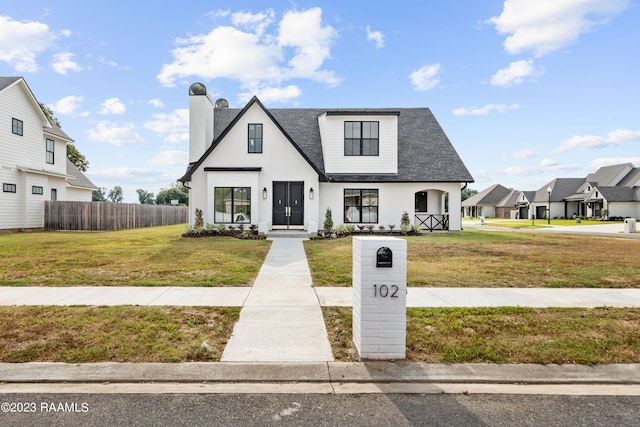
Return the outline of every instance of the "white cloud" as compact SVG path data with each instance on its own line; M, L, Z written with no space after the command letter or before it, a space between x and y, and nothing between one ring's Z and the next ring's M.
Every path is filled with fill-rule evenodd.
M640 140L640 130L634 131L626 129L618 129L608 133L607 136L585 135L581 136L575 135L561 143L560 147L556 148L554 151L559 153L577 149L586 150L602 148L609 146L615 146L629 144Z
M528 159L534 157L536 154L534 150L530 149L524 149L514 153L513 157L517 159Z
M547 168L558 166L558 162L554 160L548 158L544 158L546 159L541 160L539 164L540 167Z
M149 159L149 163L159 165L174 166L181 165L185 165L189 163L189 152L185 151L173 151L169 150L167 151L163 151L159 153L150 160Z
M520 104L513 104L509 105L503 104L489 104L482 107L475 107L466 108L462 107L453 110L452 113L457 116L476 115L488 115L490 112L495 111L500 113L504 113L509 111L518 109Z
M27 72L35 72L39 69L36 59L37 55L49 49L53 44L56 37L46 24L38 22L26 21L15 21L7 16L0 16L0 60L9 64L15 71L20 73Z
M530 60L522 60L510 63L509 68L500 70L493 75L490 83L495 86L500 86L507 87L513 85L522 83L525 78L542 74L541 69L535 70L533 60L529 59Z
M131 144L142 144L147 142L135 131L135 125L131 123L118 124L108 121L99 121L94 129L91 129L87 132L89 139L101 142L106 142L113 145L120 146Z
M330 56L330 50L337 33L330 25L322 25L322 11L319 7L303 11L288 11L278 23L277 31L273 29L274 13L270 10L260 14L235 13L230 15L232 25L216 27L207 34L196 35L174 41L177 47L172 51L173 61L163 65L157 79L163 86L174 87L177 81L189 77L197 77L206 80L225 78L239 81L243 89L248 89L253 92L266 88L279 86L283 80L295 78L312 79L333 87L341 81L332 71L321 69L322 65Z
M627 163L631 163L637 166L640 165L640 157L628 157L606 158L598 158L593 160L590 164L590 170L596 170L601 167L622 164Z
M164 104L161 99L157 98L155 98L148 101L147 104L152 106L156 108L163 108L164 106Z
M322 27L322 11L318 6L302 12L292 11L287 11L279 24L279 31L277 37L279 47L291 47L295 49L295 55L289 60L287 74L289 78L308 78L325 83L330 86L335 86L340 82L333 72L320 69L324 61L330 57L330 48L337 35L336 29L328 25Z
M508 35L504 42L505 50L511 54L517 54L523 52L532 52L539 57L560 49L573 43L584 33L592 30L595 26L608 23L613 17L628 8L631 3L627 0L572 0L568 1L548 0L505 0L503 10L499 16L490 18L487 22L493 24L499 33Z
M409 75L410 79L415 90L420 91L425 91L434 88L440 81L438 74L439 74L440 70L440 64L426 65L413 72Z
M275 12L271 9L269 9L263 13L252 14L248 12L236 12L231 14L231 20L232 24L238 27L241 27L254 32L259 35L263 34L268 26L274 22Z
M115 98L111 98L104 101L101 105L102 107L99 113L104 115L113 114L122 114L126 111L126 107L116 96Z
M52 64L51 65L55 72L59 74L67 75L68 71L83 71L83 67L76 63L73 59L75 54L68 52L64 52L62 53L58 53L54 55Z
M374 41L377 49L383 48L384 46L384 35L379 31L371 31L370 27L366 25L367 38L368 40L373 41Z
M165 136L164 141L171 144L178 144L189 140L189 114L188 109L176 109L171 114L162 113L152 114L153 120L145 123L143 128Z
M248 102L254 94L264 103L279 102L287 102L300 96L302 91L295 85L290 85L284 88L274 87L269 87L260 89L255 92L246 92L240 95L240 100L243 102Z
M80 106L84 100L83 96L69 96L62 98L50 106L50 108L57 114L65 115L74 113Z

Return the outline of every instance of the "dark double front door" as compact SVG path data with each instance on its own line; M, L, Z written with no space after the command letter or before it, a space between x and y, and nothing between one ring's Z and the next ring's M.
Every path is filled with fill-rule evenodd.
M273 183L273 220L272 224L274 229L304 229L304 182L277 181Z

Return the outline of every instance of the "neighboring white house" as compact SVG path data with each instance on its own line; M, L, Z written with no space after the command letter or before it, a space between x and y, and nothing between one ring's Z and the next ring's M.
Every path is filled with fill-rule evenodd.
M229 108L225 99L212 102L204 85L195 82L190 88L190 163L186 173L180 180L190 187L190 224L195 224L195 209L202 209L204 222L210 224L255 224L262 233L276 229L298 229L313 233L322 228L326 209L331 207L334 226L343 224L384 226L393 225L399 228L403 211L409 212L414 223L425 229L461 230L461 187L474 180L429 109L424 108L372 109L268 109L254 96L243 109Z
M521 192L517 202L522 209L527 209L529 220L534 214L538 219L547 218L547 213L552 218L594 217L619 218L640 218L640 169L629 163L600 167L595 173L588 175L584 178L557 178L537 190L533 196L530 192Z
M37 229L44 227L44 200L55 200L91 201L92 190L97 188L67 158L66 144L74 142L66 133L48 120L30 89L22 77L0 77L0 139L2 143L0 150L0 180L2 187L0 194L0 229L10 230Z

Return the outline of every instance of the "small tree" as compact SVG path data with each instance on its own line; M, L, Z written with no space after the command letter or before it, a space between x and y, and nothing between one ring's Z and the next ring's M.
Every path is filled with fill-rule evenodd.
M107 196L106 198L107 189L104 187L102 187L92 191L92 201L97 202L102 202L107 201Z
M109 191L107 198L112 202L117 203L121 203L123 200L123 191L121 186L120 186L115 185L113 189Z
M142 189L138 189L137 192L140 204L154 204L155 202L155 198L154 193L150 192L145 191L147 190Z
M404 211L401 218L401 225L411 226L410 225L411 221L410 220L409 215L407 211Z
M325 214L325 217L323 225L324 231L328 233L332 231L334 224L332 218L332 213L331 208L327 207Z

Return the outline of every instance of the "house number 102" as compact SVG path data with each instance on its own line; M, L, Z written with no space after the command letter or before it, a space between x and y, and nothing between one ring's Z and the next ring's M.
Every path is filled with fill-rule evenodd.
M396 285L386 286L388 285L380 285L374 284L374 297L386 297L397 298L398 286Z

